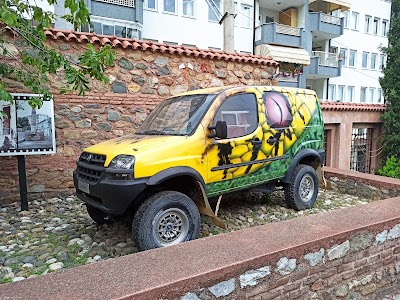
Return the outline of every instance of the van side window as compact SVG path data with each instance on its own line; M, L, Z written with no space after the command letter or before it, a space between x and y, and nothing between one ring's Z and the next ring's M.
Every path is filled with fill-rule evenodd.
M249 94L240 94L234 95L226 99L217 112L214 119L214 125L218 120L222 120L227 122L227 138L233 138L243 136L252 133L257 128L258 124L257 100L254 94L247 93Z
M272 128L284 128L290 126L293 119L290 103L288 99L288 95L282 93L276 92L265 92L262 96L265 104L266 110L266 115L268 123Z

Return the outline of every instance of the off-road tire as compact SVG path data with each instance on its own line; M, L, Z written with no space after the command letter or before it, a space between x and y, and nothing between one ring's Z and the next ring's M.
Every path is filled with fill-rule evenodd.
M311 208L314 204L316 200L318 193L318 177L314 168L308 165L304 165L300 164L296 168L290 180L290 183L285 184L284 187L285 200L289 208L297 210L302 210Z
M132 226L132 235L139 250L146 250L169 246L195 239L198 237L200 230L200 214L194 202L189 197L182 193L174 191L165 191L153 195L146 200L138 209L133 219Z
M109 224L113 223L113 220L109 218L109 216L105 213L98 209L92 206L88 205L86 205L87 211L89 215L95 223L99 224L97 225Z

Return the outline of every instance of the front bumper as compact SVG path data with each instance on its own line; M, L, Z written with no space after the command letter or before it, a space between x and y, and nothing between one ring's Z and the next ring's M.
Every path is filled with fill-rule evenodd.
M94 183L83 181L77 178L77 172L74 170L73 177L77 197L87 204L96 208L110 215L121 215L125 213L129 206L136 198L147 186L147 178L127 180L118 180L107 178L106 174L103 172L98 181ZM81 181L80 185L82 186L82 181L85 186L85 191L81 190L78 184L78 180Z

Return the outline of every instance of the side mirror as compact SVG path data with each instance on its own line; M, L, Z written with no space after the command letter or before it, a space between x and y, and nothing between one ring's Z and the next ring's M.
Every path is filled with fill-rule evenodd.
M215 133L211 133L208 137L212 138L216 137L222 139L226 139L227 137L227 125L226 121L217 121L215 126L211 126L207 128L214 131L215 129Z

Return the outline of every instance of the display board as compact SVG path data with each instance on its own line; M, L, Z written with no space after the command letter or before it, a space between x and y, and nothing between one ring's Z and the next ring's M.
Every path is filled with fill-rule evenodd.
M32 108L28 102L32 97L37 97L40 95L28 94L12 94L14 102L12 103L0 99L0 109L3 113L0 117L0 156L28 155L43 154L52 154L56 153L54 114L53 99L44 99L42 108Z

